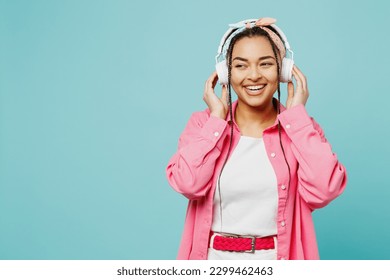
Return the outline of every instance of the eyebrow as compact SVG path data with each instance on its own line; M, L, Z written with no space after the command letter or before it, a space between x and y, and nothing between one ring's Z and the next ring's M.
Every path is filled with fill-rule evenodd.
M261 57L258 59L259 61L272 58L272 59L276 59L272 56L265 56ZM231 61L238 60L247 62L249 60L241 57L236 57Z

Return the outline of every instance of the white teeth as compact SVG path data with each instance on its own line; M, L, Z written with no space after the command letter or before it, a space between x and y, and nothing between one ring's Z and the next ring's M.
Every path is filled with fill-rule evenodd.
M257 91L255 90L259 90L265 87L265 85L257 85L255 86L247 86L246 88L250 90Z

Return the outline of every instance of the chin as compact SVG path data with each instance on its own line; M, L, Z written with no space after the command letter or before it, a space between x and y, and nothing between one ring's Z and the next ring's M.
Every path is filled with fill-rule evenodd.
M239 103L242 103L254 108L261 108L268 107L271 103L272 105L273 95L266 94L256 95L256 96L244 94L243 96L238 96Z

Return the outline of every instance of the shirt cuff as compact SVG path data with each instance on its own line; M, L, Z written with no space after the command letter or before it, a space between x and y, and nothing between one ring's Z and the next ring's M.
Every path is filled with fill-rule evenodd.
M280 120L282 127L286 130L284 131L289 132L291 133L295 131L297 131L309 125L312 125L312 121L306 110L305 106L301 104L296 106L295 106L284 111L280 114L279 113L278 119Z
M211 115L209 116L211 117L207 120L202 129L201 134L202 137L214 143L218 142L222 136L225 129L227 125L227 121L215 116Z

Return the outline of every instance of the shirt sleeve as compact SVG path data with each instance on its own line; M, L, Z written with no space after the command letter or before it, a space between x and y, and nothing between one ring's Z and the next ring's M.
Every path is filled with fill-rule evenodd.
M282 126L291 140L291 145L292 151L298 162L298 191L300 195L312 210L325 206L342 193L346 186L347 178L345 167L339 162L336 154L332 152L331 146L326 139L322 129L313 119L309 117L305 108L302 104L283 111L278 117Z
M226 136L225 132L227 125L227 121L211 115L205 111L194 113L191 117L179 139L178 150L169 161L166 170L167 178L173 189L190 199L196 199L205 196L211 185L211 179L213 176L216 161L220 155L222 150L223 140Z

